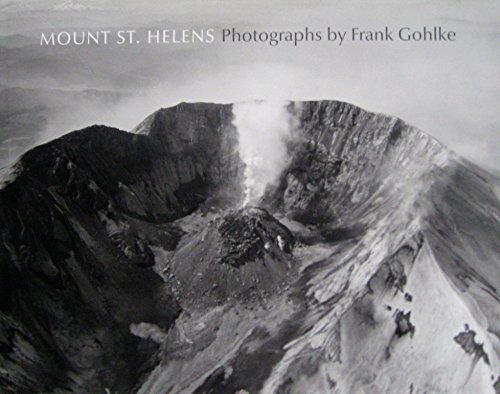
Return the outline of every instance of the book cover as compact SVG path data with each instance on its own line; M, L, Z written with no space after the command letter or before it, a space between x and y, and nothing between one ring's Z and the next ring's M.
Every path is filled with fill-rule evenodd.
M0 393L345 393L500 393L500 254L499 63L500 5L493 1L325 1L278 0L273 2L238 0L137 1L127 0L0 0Z

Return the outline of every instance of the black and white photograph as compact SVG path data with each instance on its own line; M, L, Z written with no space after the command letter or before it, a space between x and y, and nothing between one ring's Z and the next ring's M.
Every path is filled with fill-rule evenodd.
M495 0L162 0L0 0L0 394L500 394L500 3Z

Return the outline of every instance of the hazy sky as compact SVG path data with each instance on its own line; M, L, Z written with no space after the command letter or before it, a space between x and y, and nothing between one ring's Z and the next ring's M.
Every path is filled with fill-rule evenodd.
M298 30L306 27L323 30L328 28L349 30L355 26L365 29L397 28L403 26L419 29L425 26L441 26L446 30L456 30L457 40L451 43L347 43L340 47L334 43L323 42L293 46L282 45L272 48L264 44L215 44L209 47L192 49L180 59L176 53L160 58L166 68L174 63L179 65L176 74L166 73L138 99L133 99L105 113L95 115L98 121L129 129L154 110L181 101L219 101L228 102L253 99L338 99L353 103L375 112L382 112L398 116L427 132L461 154L488 167L500 169L500 123L498 116L500 90L500 6L498 1L313 1L283 0L275 2L233 0L206 1L134 1L130 0L88 1L80 0L77 4L117 11L107 13L100 18L110 25L118 23L138 27L163 21L166 29L172 26L168 21L175 21L176 26L195 27L234 27L242 30ZM37 30L36 23L23 19L25 25L13 22L24 13L23 8L49 9L65 2L56 0L40 0L18 1L0 0L1 18L11 23L4 24L11 32L31 34ZM83 26L97 23L89 11L63 18L65 25ZM50 23L51 15L37 15L40 26L57 26L61 19Z

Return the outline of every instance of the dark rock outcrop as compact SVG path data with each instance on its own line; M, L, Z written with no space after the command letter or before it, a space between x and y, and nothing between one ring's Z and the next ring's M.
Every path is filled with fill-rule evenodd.
M289 230L270 215L267 211L257 208L246 208L231 212L222 218L222 220L218 225L218 231L221 238L221 245L218 256L220 263L229 264L238 268L248 262L254 261L258 258L262 259L266 253L276 256L285 253L290 253L293 248L294 242L293 236Z
M478 360L483 359L485 363L489 365L489 358L487 354L484 350L483 344L476 342L475 338L477 333L466 325L465 330L458 334L453 338L456 343L459 344L466 354L473 356L475 362L480 361Z
M415 330L415 326L410 322L411 316L411 311L406 312L402 311L397 311L395 318L396 327L395 334L398 338L408 334L413 337Z

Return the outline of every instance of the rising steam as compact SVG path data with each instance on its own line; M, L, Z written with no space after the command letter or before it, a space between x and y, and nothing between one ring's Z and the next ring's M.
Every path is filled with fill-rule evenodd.
M234 118L233 123L237 130L239 138L239 154L245 165L244 178L244 190L245 194L244 205L257 203L264 193L267 186L276 182L287 163L287 154L286 141L290 134L292 116L287 109L288 102L264 101L254 101L234 104L233 109Z

